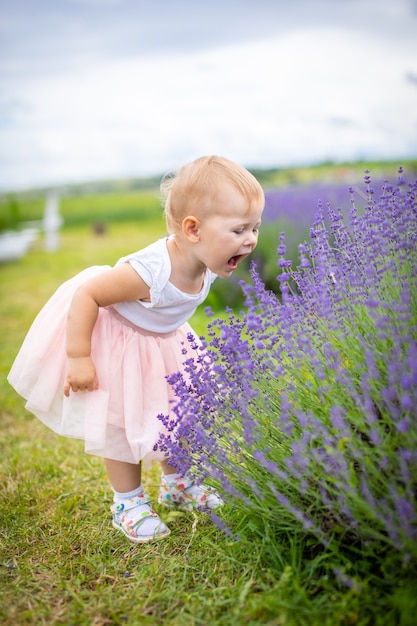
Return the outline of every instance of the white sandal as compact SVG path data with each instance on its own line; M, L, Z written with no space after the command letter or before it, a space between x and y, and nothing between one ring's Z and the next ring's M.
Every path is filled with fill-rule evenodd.
M126 503L114 503L110 508L113 515L113 527L121 531L127 537L129 541L136 543L145 543L165 538L169 535L171 531L160 519L158 515L149 505L150 499L146 494L129 499ZM144 521L150 517L160 522L155 524L152 534L140 534L140 528ZM143 510L137 511L130 516L128 512L139 507Z
M187 510L191 510L195 509L205 511L211 511L216 509L223 505L223 501L217 491L213 488L206 485L198 485L186 476L184 477L177 477L170 481L164 478L161 482L159 493L158 502L172 508L177 508Z

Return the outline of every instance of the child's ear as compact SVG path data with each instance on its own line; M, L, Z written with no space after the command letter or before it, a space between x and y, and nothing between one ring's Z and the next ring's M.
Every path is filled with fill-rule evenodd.
M182 226L182 230L183 234L190 242L195 243L199 241L200 237L200 222L196 217L192 216L188 216L183 219Z

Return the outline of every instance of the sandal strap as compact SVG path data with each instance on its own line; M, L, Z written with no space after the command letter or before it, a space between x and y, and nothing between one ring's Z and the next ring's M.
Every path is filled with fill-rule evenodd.
M117 503L113 503L110 507L112 514L120 514L128 511L138 506L150 503L150 497L146 494L140 496L136 496L130 499L126 502Z
M182 477L176 477L172 483L168 482L169 487L172 488L174 482L175 484L174 489L181 490L179 491L184 491L190 487L197 486L200 488L201 492L210 493L217 493L215 489L209 485L203 484L198 485L189 475L186 474Z
M194 482L186 473L184 476L175 478L172 482L170 480L168 483L170 487L174 484L175 484L174 489L183 490L184 490L192 486L193 486Z
M145 494L132 498L126 503L113 503L110 508L113 515L118 515L120 525L124 527L125 531L129 534L134 534L134 529L136 529L142 524L145 519L150 517L159 518L158 514L153 509L146 507L146 509L142 511L138 511L132 516L129 515L129 511L135 508L150 502L150 498Z

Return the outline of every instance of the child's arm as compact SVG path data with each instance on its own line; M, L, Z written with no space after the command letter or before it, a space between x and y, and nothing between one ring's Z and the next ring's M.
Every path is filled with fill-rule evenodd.
M67 364L64 385L64 395L69 396L70 391L92 391L98 388L98 382L95 367L90 357L91 349L91 338L94 326L97 319L99 307L104 307L118 302L131 301L149 298L149 288L128 262L123 264L93 278L78 288L73 297L67 319L67 338L66 342Z

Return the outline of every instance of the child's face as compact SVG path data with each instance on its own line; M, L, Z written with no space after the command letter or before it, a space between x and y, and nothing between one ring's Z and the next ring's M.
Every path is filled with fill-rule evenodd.
M200 261L213 272L223 278L228 278L236 268L238 264L252 252L257 245L259 230L263 208L258 206L249 206L246 198L237 190L231 186L225 186L216 196L216 202L214 206L212 215L203 217L199 226L199 241L195 251Z

